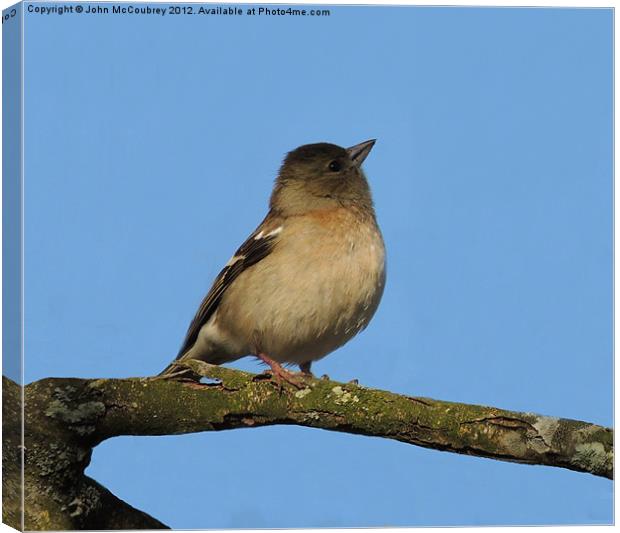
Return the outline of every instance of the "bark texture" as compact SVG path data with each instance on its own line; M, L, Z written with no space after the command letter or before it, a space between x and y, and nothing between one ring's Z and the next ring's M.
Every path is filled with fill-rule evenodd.
M188 364L194 372L209 379L205 384L147 378L111 379L48 378L25 386L25 449L21 447L20 387L4 377L4 435L3 521L16 528L33 530L60 529L166 529L164 524L122 501L84 474L94 447L105 439L123 435L165 435L280 424L291 424L357 434L382 437L429 448L507 461L561 467L609 478L613 477L613 433L611 429L580 421L507 411L495 408L405 396L348 383L309 379L303 389L282 388L267 377L193 361ZM21 466L22 457L25 465L24 487L25 505L24 524L21 520L22 499Z

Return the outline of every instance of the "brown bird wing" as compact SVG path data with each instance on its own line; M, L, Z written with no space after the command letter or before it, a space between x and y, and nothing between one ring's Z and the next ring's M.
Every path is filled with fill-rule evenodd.
M269 255L275 246L281 226L273 223L268 223L269 215L261 224L239 248L229 262L221 271L214 282L210 290L202 302L188 329L185 339L176 359L182 357L195 343L201 328L211 317L216 310L226 290L241 273Z

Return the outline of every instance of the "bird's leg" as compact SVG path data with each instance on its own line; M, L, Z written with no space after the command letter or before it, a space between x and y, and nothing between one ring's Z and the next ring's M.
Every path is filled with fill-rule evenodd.
M314 377L311 371L311 367L312 361L311 361L300 364L299 366L302 374L308 377Z
M277 382L281 384L281 381L285 381L290 384L299 389L304 388L304 384L300 383L299 379L295 377L292 373L283 368L278 362L272 359L266 355L259 352L255 354L258 358L270 367L271 371Z

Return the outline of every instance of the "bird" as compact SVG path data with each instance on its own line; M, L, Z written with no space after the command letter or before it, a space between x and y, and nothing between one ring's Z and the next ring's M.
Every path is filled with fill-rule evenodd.
M378 308L386 283L386 253L383 237L378 225L369 184L361 166L377 141L372 139L347 148L325 142L303 145L289 152L284 159L274 183L267 215L222 269L196 312L175 360L158 375L174 376L179 363L194 358L217 366L247 356L254 356L269 366L274 379L299 386L299 377L312 376L311 365L347 342L367 326ZM283 366L299 365L301 373L294 373Z

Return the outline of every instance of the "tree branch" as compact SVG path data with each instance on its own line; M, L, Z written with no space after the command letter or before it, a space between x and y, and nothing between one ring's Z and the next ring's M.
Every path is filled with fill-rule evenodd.
M83 473L90 460L91 449L105 439L122 435L165 435L282 424L290 424L393 439L423 447L507 461L561 467L609 478L613 477L613 433L611 429L585 422L507 411L495 408L404 396L347 383L310 379L305 389L281 388L265 375L257 375L195 361L187 364L195 373L209 379L205 384L147 378L89 380L85 379L49 378L27 385L25 389L26 407L26 529L60 529L161 528L166 526L118 499ZM43 521L35 503L51 493L56 497L56 504L45 503L41 506L48 511ZM8 391L18 387L4 378L5 406ZM12 440L4 460L17 457ZM113 527L108 509L116 509ZM15 480L9 478L7 488Z

